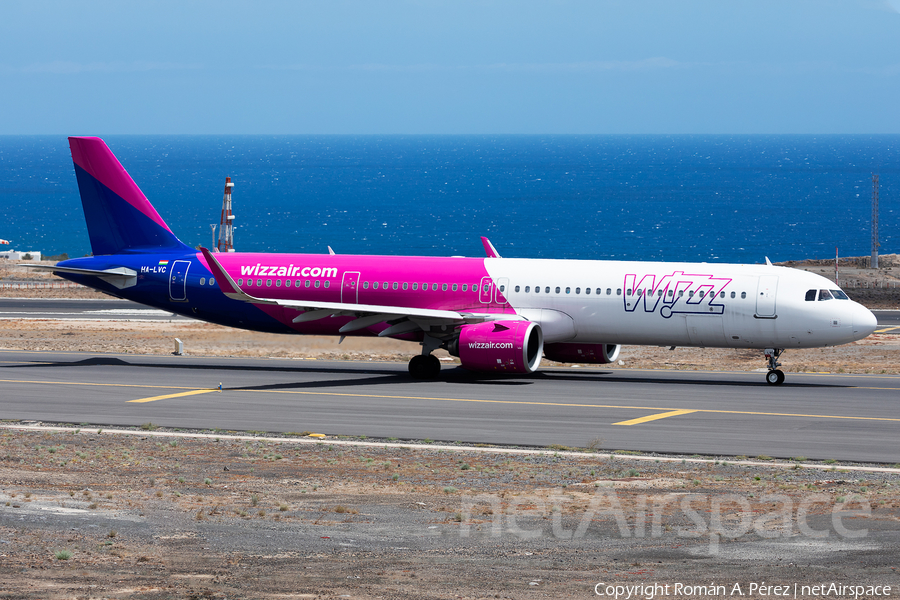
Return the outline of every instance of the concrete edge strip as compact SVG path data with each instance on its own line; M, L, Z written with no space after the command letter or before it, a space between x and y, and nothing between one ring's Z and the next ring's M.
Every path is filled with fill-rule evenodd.
M462 453L466 452L504 454L539 455L556 455L580 458L596 458L662 462L681 462L703 464L726 462L730 465L743 466L771 467L787 469L801 468L828 471L841 469L847 471L900 474L900 468L884 467L850 466L806 464L794 462L743 461L685 457L646 456L626 454L561 451L549 449L532 449L493 447L470 447L429 444L390 442L372 442L310 438L290 438L208 433L168 432L112 429L92 426L86 427L68 427L33 425L18 425L2 424L0 430L51 431L98 435L104 434L187 438L218 439L240 441L249 440L296 444L328 444L345 446L371 447L422 450L438 450Z

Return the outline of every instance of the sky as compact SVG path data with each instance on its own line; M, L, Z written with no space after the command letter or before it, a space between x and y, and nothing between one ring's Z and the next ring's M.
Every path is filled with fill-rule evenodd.
M153 1L3 0L0 35L0 134L108 135L117 134L757 134L900 133L900 0L401 0L257 1L201 0Z

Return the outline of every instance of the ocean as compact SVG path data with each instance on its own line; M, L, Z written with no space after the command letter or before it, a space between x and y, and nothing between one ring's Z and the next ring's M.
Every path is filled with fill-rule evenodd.
M114 136L103 138L172 229L187 245L211 244L210 223L218 223L226 175L234 181L235 246L238 251L326 252L329 245L338 253L449 255L484 255L479 236L488 236L503 257L749 262L833 257L836 246L843 257L871 253L872 173L880 176L880 253L900 252L900 135L794 135L376 136ZM12 240L11 248L77 257L91 252L66 137L62 136L0 136L0 238Z

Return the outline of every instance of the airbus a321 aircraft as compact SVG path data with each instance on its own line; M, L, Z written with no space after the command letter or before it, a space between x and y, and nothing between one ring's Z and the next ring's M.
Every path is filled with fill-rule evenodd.
M865 338L877 328L874 315L825 278L802 271L767 265L524 259L501 258L487 239L482 238L487 258L246 253L200 253L178 240L101 138L72 136L69 140L93 255L43 267L65 278L129 300L198 319L239 328L278 333L377 336L421 342L422 352L409 362L409 373L420 380L439 376L440 362L430 353L441 347L460 359L463 368L480 373L532 373L543 358L563 362L602 364L616 361L621 344L762 349L768 363L767 383L777 385L785 381L777 359L785 349L833 346Z

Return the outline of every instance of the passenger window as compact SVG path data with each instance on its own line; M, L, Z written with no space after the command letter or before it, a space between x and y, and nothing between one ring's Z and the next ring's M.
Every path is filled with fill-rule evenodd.
M736 296L736 294L733 290L730 295L730 296L733 300Z
M304 282L304 286L307 288L309 288L311 284L310 280L305 280Z
M746 292L741 292L741 299L745 299L746 297Z
M659 296L657 297L661 297L663 295L663 291L661 290L659 290L657 295Z
M632 294L632 289L628 288L630 289L626 289L626 296L631 296Z
M403 282L402 287L402 288L404 291L408 290L409 286L408 282Z
M215 280L214 278L210 278L209 280L209 284L210 286L214 286L215 284Z
M320 286L320 282L319 280L315 280L315 288L319 288Z
M276 283L276 287L281 287L281 280L276 280L275 283Z
M689 298L692 298L694 295L694 291L689 291L689 295L688 293Z
M580 294L581 293L581 289L580 287L576 287L575 292L576 294Z
M201 277L199 281L199 284L202 286L206 284L206 279L205 277Z
M389 282L383 282L383 289L385 290L389 289Z
M611 288L607 288L606 293L607 295L611 295ZM600 294L600 290L601 291L598 287L597 293Z
M466 292L468 288L467 284L462 284L461 291Z
M262 281L261 279L257 279L256 281L256 285L257 287L261 287L262 285Z
M458 289L458 284L454 284L456 283L452 284L452 291L456 292Z
M392 287L393 290L397 290L399 286L398 287L398 282L393 282Z
M822 289L823 290L819 290L819 293L818 300L821 301L829 300L834 299L828 290Z
M499 288L499 290L501 293L505 291L505 285L500 285Z
M588 295L591 293L591 289L589 288L585 288L585 294L589 294Z
M365 281L364 283L363 281L363 289L368 289L369 287L369 282Z
M378 288L379 290L379 282L375 281L374 283L373 281L373 289L377 290Z
M805 297L805 301L815 301L816 299L817 290L813 289L806 291Z
M244 279L240 278L238 280L238 285L241 286L243 285L243 280Z
M570 287L566 287L566 294L570 294L571 290L571 288Z
M849 300L849 297L841 290L830 290L833 295L835 299L845 300Z
M432 291L437 291L438 289L438 285L439 284L435 283L433 284L432 285ZM487 291L487 286L485 286L485 291Z
M418 289L418 283L414 282L412 285L412 289L415 291L419 290Z
M679 294L678 292L679 297L683 297L684 295L684 290L679 290Z
M621 288L618 288L616 294L618 295L616 296L621 296L621 292L622 292Z
M330 287L330 280L325 280L324 285L325 289L326 288Z
M301 285L301 280L296 280L295 283L295 287L300 287Z
M444 283L441 287L441 290L445 292L448 288L448 284Z
M267 287L271 287L272 281L271 279L267 279L266 281L266 285Z
M285 287L291 287L291 280L285 280Z
M673 290L668 290L667 293L667 297L672 298L674 294Z
M541 287L537 286L535 288L535 293L540 293L540 288Z

